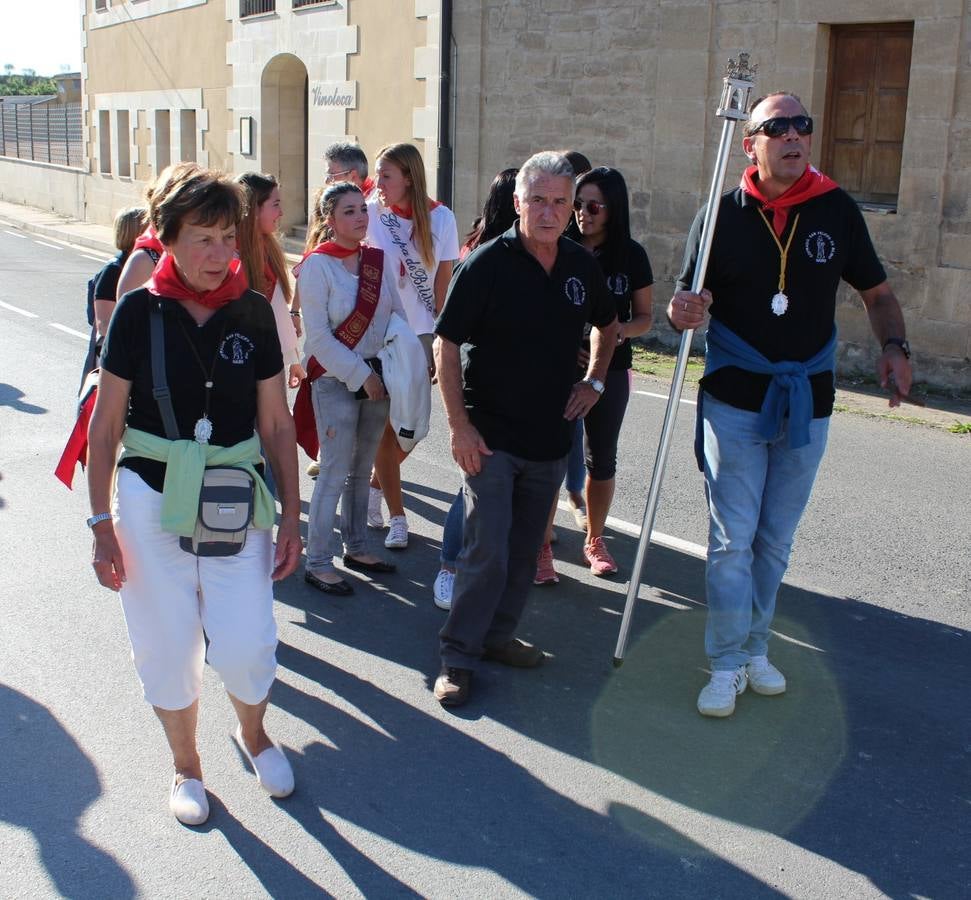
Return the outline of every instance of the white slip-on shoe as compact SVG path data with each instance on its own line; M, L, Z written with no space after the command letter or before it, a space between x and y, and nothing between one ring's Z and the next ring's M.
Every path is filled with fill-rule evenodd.
M185 779L179 782L177 774L173 779L169 801L169 807L171 812L178 821L189 826L198 826L207 821L210 813L208 801L203 783L197 779Z
M752 656L746 668L749 684L754 692L763 695L777 695L785 692L787 687L785 676L773 665L769 662L767 656Z
M740 666L734 669L712 671L709 683L701 690L697 702L697 709L702 715L714 717L724 717L731 716L735 709L736 697L745 691L748 681L748 677L744 666Z
M242 737L241 726L237 726L235 734L235 740L253 768L259 784L272 796L278 798L283 798L291 794L294 789L294 776L292 768L279 746L275 744L253 757L247 747Z
M433 593L435 606L446 611L451 610L453 587L454 587L455 573L443 568L438 574L433 585Z
M391 516L389 520L389 529L388 534L384 542L385 547L389 549L403 549L407 547L409 536L407 518L403 515L398 516Z
M369 488L369 497L367 513L367 526L373 529L385 529L385 524L382 508L383 498L383 492L378 488Z

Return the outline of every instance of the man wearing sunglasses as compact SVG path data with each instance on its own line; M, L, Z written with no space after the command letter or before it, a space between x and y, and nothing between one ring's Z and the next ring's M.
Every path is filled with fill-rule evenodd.
M696 451L705 479L710 518L706 576L708 611L705 646L713 674L697 700L700 714L720 717L732 715L737 697L750 687L758 694L781 694L787 689L784 675L768 661L767 646L778 590L787 566L794 533L806 504L824 451L834 399L836 294L842 279L858 290L882 352L877 365L878 380L890 393L890 406L897 406L910 390L912 374L902 312L871 242L863 216L853 198L809 164L814 124L797 96L780 92L755 101L744 129L742 148L751 162L738 188L722 196L703 292L689 292L697 256L703 213L693 222L675 295L666 310L671 324L680 331L700 328L710 313L705 371L699 394Z
M361 188L366 199L373 189L373 182L368 173L368 161L364 152L358 145L347 142L338 142L330 145L324 150L324 159L326 166L326 171L324 181L327 186L344 181L352 183Z

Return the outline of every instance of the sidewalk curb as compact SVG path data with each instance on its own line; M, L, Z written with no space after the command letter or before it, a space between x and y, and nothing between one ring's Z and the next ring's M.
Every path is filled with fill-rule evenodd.
M0 208L0 217L9 220L22 230L31 233L63 240L85 248L96 250L114 256L117 252L112 242L82 234L78 234L64 227L76 224L83 227L89 224L79 220L63 219L61 226L41 224L32 221L27 217L19 216L8 208L18 207L47 215L52 215L41 210L8 201L4 201L5 208Z

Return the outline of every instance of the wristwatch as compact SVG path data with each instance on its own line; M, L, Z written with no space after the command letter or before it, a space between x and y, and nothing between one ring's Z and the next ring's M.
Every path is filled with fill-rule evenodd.
M108 512L104 512L92 516L86 519L86 525L90 528L92 528L99 523L103 521L106 521L112 518L112 513Z
M605 386L603 382L592 377L583 379L583 383L590 385L600 396L604 393Z
M882 350L885 351L888 345L894 345L900 348L907 359L910 359L911 353L909 343L906 339L895 337L889 337L883 344Z

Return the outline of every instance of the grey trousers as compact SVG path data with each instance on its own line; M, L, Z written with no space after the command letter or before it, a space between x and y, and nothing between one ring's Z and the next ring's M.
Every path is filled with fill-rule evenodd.
M390 401L386 398L380 401L357 400L344 383L324 375L312 383L311 390L320 446L320 472L315 484L308 517L307 568L325 572L335 572L333 558L341 554L341 537L344 551L357 557L369 553L366 524L366 517L371 469L388 414ZM338 498L341 504L340 522L341 536L336 532Z
M491 456L482 456L482 469L478 475L464 477L465 522L463 548L459 555L450 613L440 633L442 663L446 666L474 669L485 648L501 646L512 637L519 622L535 575L536 563L550 509L564 476L567 458L538 462L526 460L498 450Z

